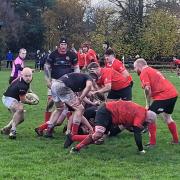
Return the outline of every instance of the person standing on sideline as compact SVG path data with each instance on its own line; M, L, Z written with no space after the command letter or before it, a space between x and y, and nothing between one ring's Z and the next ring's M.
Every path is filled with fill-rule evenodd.
M178 93L176 89L172 83L170 82L157 70L148 66L146 61L142 58L138 58L134 63L134 69L140 77L141 82L142 84L142 88L144 89L146 101L146 108L156 113L156 114L160 114L161 113L163 118L167 125L172 135L173 139L171 143L174 144L178 144L179 142L178 133L177 129L176 124L172 118L171 114L173 113L174 107L178 97ZM155 123L151 123L148 125L148 129L150 134L150 141L147 145L147 147L154 147L155 144L156 146L156 125Z
M12 84L10 83L21 75L21 71L23 70L24 66L24 60L26 56L27 52L26 49L22 48L19 50L19 54L18 57L14 60L13 61L12 71L10 76L9 83L10 84Z
M10 50L9 50L7 54L6 53L6 57L7 63L6 68L8 68L10 64L10 68L12 68L13 54Z

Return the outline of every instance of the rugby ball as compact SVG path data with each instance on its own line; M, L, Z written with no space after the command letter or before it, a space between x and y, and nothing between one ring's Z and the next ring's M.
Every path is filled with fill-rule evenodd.
M37 105L39 102L39 97L34 93L27 93L26 95L26 99L32 102L34 104L32 105Z

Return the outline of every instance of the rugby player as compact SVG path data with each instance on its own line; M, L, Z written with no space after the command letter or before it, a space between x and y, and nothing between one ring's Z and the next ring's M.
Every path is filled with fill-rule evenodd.
M3 95L2 100L3 104L11 111L12 115L12 119L1 131L2 134L9 134L9 138L11 139L15 139L16 137L16 127L21 123L24 121L24 114L23 103L26 104L32 105L34 102L26 99L25 96L28 91L30 84L32 80L32 71L31 69L26 67L22 70L21 77L20 77L13 81L11 85L8 88Z
M117 125L122 125L127 128L131 128L133 129L135 141L137 146L140 153L145 153L145 151L142 144L142 139L141 132L143 128L143 124L153 122L156 120L156 115L153 111L147 110L143 107L131 101L126 101L120 100L118 101L113 101L107 102L101 105L99 109L97 110L95 118L95 132L92 134L87 135L85 139L80 143L71 149L71 152L77 152L84 147L95 142L103 136L106 131L108 131L112 124Z
M138 58L134 63L134 68L137 73L140 77L141 82L142 84L142 88L144 89L146 101L146 108L156 113L156 114L160 114L161 113L163 118L167 125L173 137L172 144L178 144L179 142L178 133L177 129L176 124L172 118L171 114L173 113L174 107L178 97L178 93L176 89L173 84L169 81L157 70L148 66L146 61L142 58ZM147 145L149 147L154 147L155 144L156 146L156 125L155 123L151 123L148 127L150 135L151 136L150 141Z

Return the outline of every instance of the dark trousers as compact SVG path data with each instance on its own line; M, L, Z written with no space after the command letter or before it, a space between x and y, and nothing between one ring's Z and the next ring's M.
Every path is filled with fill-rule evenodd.
M9 67L9 64L12 69L12 61L7 61L6 69L7 68Z

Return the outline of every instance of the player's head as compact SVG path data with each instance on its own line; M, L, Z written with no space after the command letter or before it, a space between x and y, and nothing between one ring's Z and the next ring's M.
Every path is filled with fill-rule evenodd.
M27 53L26 49L22 48L19 50L19 56L21 59L25 59Z
M108 41L104 41L103 44L103 49L106 50L109 48L110 44Z
M145 121L149 123L154 123L155 122L157 117L156 113L150 110L149 109L146 113L146 117Z
M32 78L32 69L31 69L27 67L25 67L22 71L22 77L25 82L29 84L30 82L31 84Z
M59 48L61 52L66 52L67 48L67 39L63 37L62 37L59 42Z
M105 59L107 63L111 63L115 58L115 54L113 50L112 49L108 49L105 53Z
M88 42L84 42L82 45L82 50L85 54L89 49L90 47L90 43Z
M134 63L134 69L137 73L139 76L141 72L144 67L147 66L147 62L142 58L137 59Z
M93 73L97 75L98 78L100 75L100 69L101 69L99 65L95 62L90 63L87 67L87 69L90 75L91 73L93 76Z

